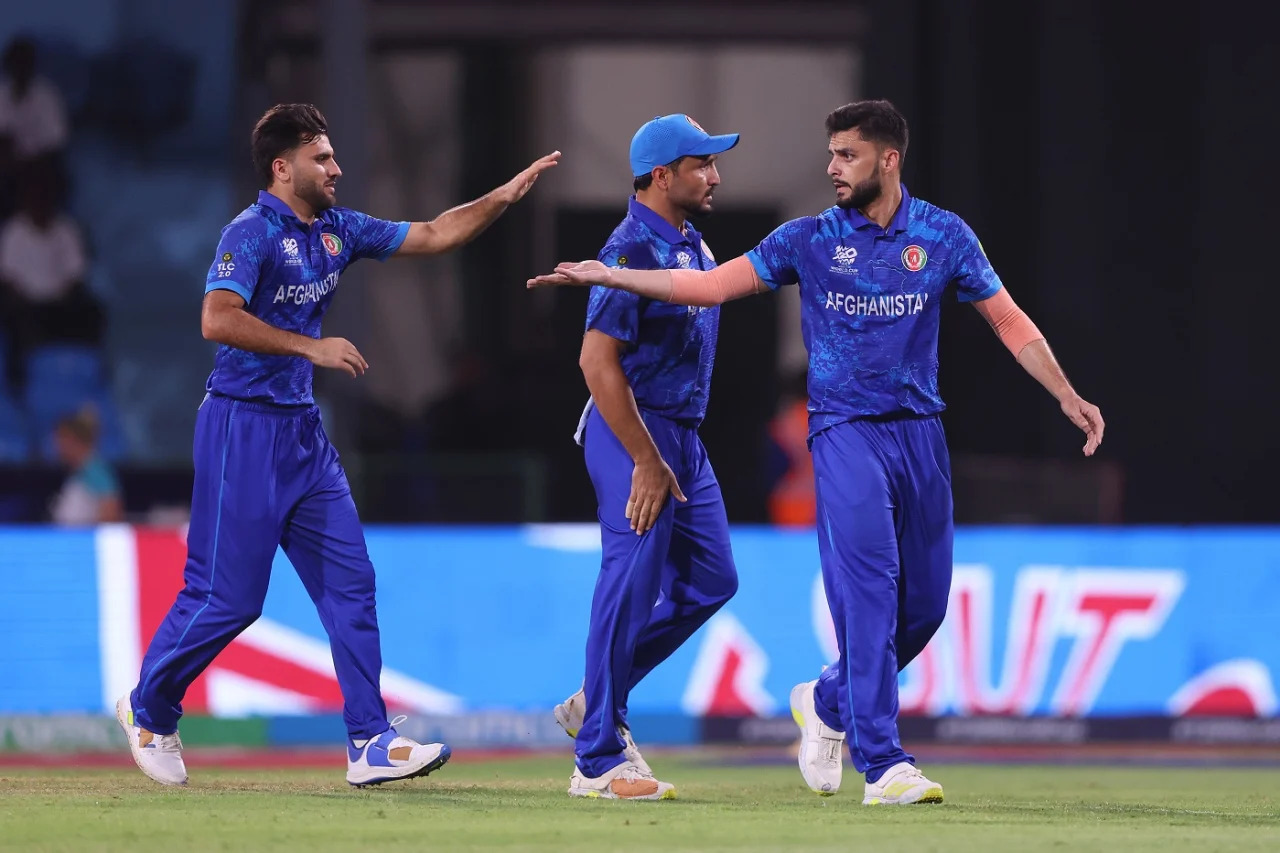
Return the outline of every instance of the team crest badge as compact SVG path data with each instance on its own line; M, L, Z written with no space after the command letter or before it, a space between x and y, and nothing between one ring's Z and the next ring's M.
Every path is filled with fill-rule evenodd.
M333 234L326 233L321 236L321 241L328 253L333 256L337 256L342 252L343 244L340 238Z
M706 132L698 122L691 117L686 114L685 117L687 121L699 131L705 134Z
M924 268L927 262L927 255L925 251L921 246L913 244L905 248L902 253L901 257L903 265L908 271L917 272Z

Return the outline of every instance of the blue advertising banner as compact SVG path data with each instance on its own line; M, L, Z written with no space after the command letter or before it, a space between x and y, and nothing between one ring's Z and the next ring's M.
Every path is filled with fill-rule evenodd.
M929 647L901 676L901 706L907 715L1042 715L1070 717L1221 715L1272 716L1278 712L1273 676L1280 670L1280 529L969 528L956 533L954 577L947 620ZM367 544L378 572L378 604L384 651L383 689L393 709L439 716L473 712L546 710L581 684L587 615L600 553L598 533L592 524L509 527L370 527ZM110 526L83 532L30 528L0 529L0 713L103 712L133 685L145 644L179 589L185 548L182 531ZM715 716L780 715L793 684L814 678L837 654L822 589L814 533L743 527L734 530L733 545L741 580L739 594L684 647L636 689L630 706L636 714ZM228 716L332 713L342 707L326 639L309 597L282 553L277 555L263 617L231 645L193 687L184 704L188 712Z

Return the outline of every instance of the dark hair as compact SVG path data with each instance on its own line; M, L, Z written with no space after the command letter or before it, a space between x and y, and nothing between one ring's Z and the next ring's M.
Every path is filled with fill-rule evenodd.
M66 432L84 444L91 446L96 444L99 432L99 421L96 408L90 404L83 407L78 411L64 415L57 421L56 428Z
M253 128L251 145L253 164L265 187L273 182L273 162L286 153L314 141L317 137L327 134L327 123L324 117L313 104L278 104L265 112Z
M35 70L37 56L35 42L25 36L17 36L7 44L3 54L2 63L4 70L8 73L14 75L29 75Z
M864 140L883 147L892 147L899 151L902 159L906 156L909 138L908 126L905 118L889 100L865 100L844 105L831 112L826 118L825 123L828 136L844 131L857 129Z
M634 178L633 187L636 192L646 190L652 185L653 179L652 170L648 173ZM678 170L680 164L687 156L681 156L670 163L666 164L666 168L674 171Z

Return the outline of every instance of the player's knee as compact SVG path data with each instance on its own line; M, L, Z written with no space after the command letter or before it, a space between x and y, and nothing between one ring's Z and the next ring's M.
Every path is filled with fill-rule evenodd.
M719 607L728 601L737 593L739 586L739 578L734 568L731 564L726 572L716 576L714 582L705 591L715 606Z
M262 603L254 604L246 603L236 607L232 608L232 614L237 624L243 629L256 622L261 615L263 610Z
M262 599L236 599L224 598L218 601L216 596L214 601L225 614L227 619L240 629L247 627L257 620L262 615L263 603Z
M731 570L724 579L722 594L722 601L727 601L733 597L737 592L739 588L739 579L736 570Z
M947 612L947 599L936 602L923 613L919 617L920 632L929 637L933 636L942 625Z
M345 610L349 609L359 611L374 608L376 600L376 587L371 577L367 582L363 580L341 586L336 586L325 590L324 597L336 607Z

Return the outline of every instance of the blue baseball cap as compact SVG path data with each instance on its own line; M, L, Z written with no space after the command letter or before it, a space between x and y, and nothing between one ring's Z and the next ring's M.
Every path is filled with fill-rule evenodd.
M667 116L657 117L641 126L632 139L630 150L630 163L635 177L648 174L656 167L666 165L684 156L707 156L724 152L736 146L739 140L739 134L710 135L690 117L684 114L672 114Z

